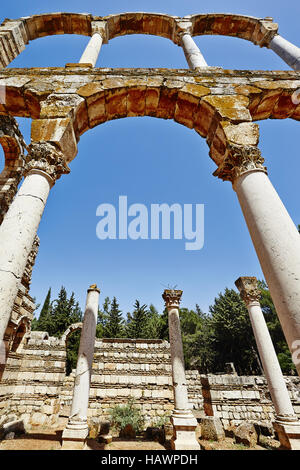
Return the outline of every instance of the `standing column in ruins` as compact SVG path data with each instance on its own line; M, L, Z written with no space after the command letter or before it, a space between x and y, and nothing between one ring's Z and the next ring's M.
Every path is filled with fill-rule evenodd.
M281 325L291 352L295 351L299 343L300 335L300 239L298 231L268 177L259 149L253 146L243 146L232 144L229 149L228 155L223 163L214 174L225 180L231 181L236 192L263 272L271 294ZM295 360L295 364L300 374L300 361Z
M80 59L79 63L92 64L94 68L95 67L101 48L103 40L102 36L97 32L95 32L92 36L83 53Z
M24 181L5 215L0 228L0 341L3 340L4 334L9 321L13 306L36 234L44 209L50 189L61 175L70 171L65 162L62 153L48 142L31 144L26 166Z
M249 314L257 346L264 371L275 410L276 417L273 425L276 432L283 447L290 449L300 449L300 424L294 411L284 379L278 360L270 335L259 301L261 294L255 277L240 277L235 283L240 292L240 294L247 307Z
M162 296L165 302L165 305L168 311L169 333L171 355L174 398L175 408L171 418L173 426L173 437L171 441L172 448L176 450L199 450L200 446L196 438L195 430L197 426L197 422L191 411L188 400L187 386L186 382L184 360L180 325L179 310L180 301L182 294L182 290L166 289Z
M83 448L89 432L87 418L92 366L93 360L95 339L97 320L99 299L100 291L94 283L87 291L87 297L79 348L74 386L71 413L66 427L62 436L64 449L68 449Z
M189 33L186 32L181 35L181 44L187 61L189 66L192 70L197 68L198 67L207 67L208 65L203 56L200 50Z
M298 72L300 69L300 48L288 41L278 34L273 37L268 46L271 49L278 55L292 68Z

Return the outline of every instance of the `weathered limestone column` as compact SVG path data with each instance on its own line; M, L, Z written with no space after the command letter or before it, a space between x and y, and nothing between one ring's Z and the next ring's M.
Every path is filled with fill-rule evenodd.
M274 428L277 433L282 446L288 449L300 449L300 424L294 411L278 360L270 335L259 301L261 294L255 277L240 277L235 283L240 292L240 294L247 307L249 314L260 357L275 410L276 418L273 424Z
M277 33L267 46L271 49L278 55L292 68L297 71L300 70L300 48L296 46L279 35Z
M168 311L169 335L171 352L172 372L175 408L172 415L171 419L173 426L173 437L171 441L172 449L179 450L199 450L200 446L196 438L195 430L197 426L197 422L190 409L188 399L182 342L180 325L179 310L180 301L182 294L181 290L166 289L162 296L165 302L165 305Z
M101 48L103 40L102 36L97 32L95 32L92 36L83 53L80 59L79 63L84 63L88 64L89 63L93 65L93 67L95 67Z
M189 66L192 70L197 68L198 67L207 67L208 65L203 56L200 50L189 33L183 33L181 36L181 44L187 61Z
M88 407L90 387L96 330L100 291L94 283L87 291L87 297L79 348L76 372L73 394L71 413L66 427L62 436L63 442L62 449L82 449L84 445L89 432L87 418Z
M49 143L35 143L30 146L27 160L24 180L19 190L9 208L0 227L0 341L3 340L4 334L8 324L13 306L36 234L50 189L61 175L70 171L65 162L62 153Z
M231 181L236 192L262 269L267 283L284 333L291 352L300 344L295 341L300 339L300 237L296 227L271 183L267 175L266 169L263 165L264 160L256 147L248 146L231 145L229 154L223 163L214 174L225 180ZM300 364L295 364L299 375L300 371Z

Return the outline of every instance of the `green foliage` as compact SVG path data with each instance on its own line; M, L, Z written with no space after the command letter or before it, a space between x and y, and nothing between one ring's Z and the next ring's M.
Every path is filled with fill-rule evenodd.
M163 416L159 416L154 418L152 422L152 426L155 427L162 427L166 425L170 424L170 416L164 415Z
M248 313L244 303L237 292L232 289L225 288L224 294L219 294L214 303L209 309L211 316L211 324L212 332L211 343L216 353L214 359L213 367L214 371L224 371L226 362L234 362L236 369L240 375L245 374L249 374L260 373L259 365L257 361L256 345Z
M47 331L51 337L52 336L60 337L71 324L74 323L80 322L82 318L82 313L78 303L75 299L73 292L68 300L66 289L62 286L57 299L50 303L50 288L45 300L43 308L38 320L37 319L34 325L34 329L40 331Z
M233 362L237 371L241 375L254 374L261 374L259 358L247 309L236 291L226 288L223 293L219 294L209 308L209 313L203 313L197 304L194 309L181 308L179 312L186 368L191 369L197 368L201 373L210 373L225 371L225 363ZM115 296L112 301L106 296L102 309L98 310L96 337L105 337L114 338L119 337L169 340L168 313L167 308L160 314L151 303L149 307L135 300L133 313L127 313L127 323L124 319ZM60 337L70 324L79 322L82 318L82 313L72 293L69 299L66 290L62 287L56 300L51 303L51 288L47 294L39 319L32 319L32 330L48 331L50 335ZM295 374L295 368L286 342L267 286L264 281L259 281L259 287L261 291L261 305L283 373L288 374ZM79 345L80 331L69 337L67 353L67 372L76 367L77 355Z
M44 318L48 315L50 311L51 301L51 286L49 289L46 297L42 308L40 314L39 320L40 318L40 320Z
M124 336L124 322L121 311L117 302L116 297L114 297L111 303L110 309L109 309L107 314L106 319L104 326L104 332L103 330L104 337L111 338L119 338Z
M139 409L134 405L134 401L131 397L126 405L117 405L111 409L110 415L111 423L112 421L112 426L120 431L125 428L126 424L130 424L138 435L144 428L144 418L141 413Z
M147 338L155 339L159 339L160 337L161 328L162 324L161 320L161 316L153 305L154 304L150 304L148 312L147 325L146 330Z
M134 305L134 310L132 314L130 313L127 314L127 321L126 336L133 339L136 338L147 338L148 334L148 326L149 312L145 304L141 305L137 299Z
M70 375L73 369L76 369L77 363L78 353L80 342L80 340L81 330L77 330L72 333L68 336L67 342L66 353L66 375Z

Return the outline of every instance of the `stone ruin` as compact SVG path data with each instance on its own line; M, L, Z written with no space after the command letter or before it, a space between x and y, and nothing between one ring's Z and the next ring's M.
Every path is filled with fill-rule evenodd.
M300 119L300 50L278 34L278 26L271 17L260 18L231 14L203 14L180 17L150 13L124 13L103 17L86 14L51 13L4 21L0 27L0 141L5 154L5 166L0 176L0 256L1 408L0 425L22 419L27 427L55 425L60 418L69 414L64 441L84 440L88 429L88 420L105 417L111 404L124 402L132 395L150 421L157 416L171 415L174 431L173 444L176 449L199 448L195 437L196 417L213 416L220 418L225 429L244 420L267 422L274 420L283 446L294 449L299 439L299 379L295 377L283 378L277 364L260 309L254 278L240 278L237 285L248 309L266 377L239 377L234 374L204 376L184 369L178 312L181 291L164 291L164 298L169 314L170 342L130 340L97 340L94 346L83 323L76 378L81 367L83 378L79 385L72 376L65 377L65 345L69 332L60 339L49 337L48 332L30 332L35 305L29 293L31 274L39 244L37 231L50 190L61 176L70 172L68 164L75 158L80 136L91 128L112 119L134 116L151 116L175 121L196 131L208 144L210 156L216 165L215 176L231 183L236 193L290 350L294 354L300 338L300 297L299 288L300 266L300 241L298 232L271 183L258 145L259 127L255 121L266 119ZM165 37L183 49L189 69L119 69L95 68L100 48L115 37L128 34L147 34ZM275 51L294 71L238 71L209 66L192 37L206 34L235 36ZM78 34L92 37L79 61L64 67L17 69L6 67L26 46L29 41L52 34ZM30 146L26 146L14 117L32 118ZM93 286L88 290L90 327L93 332L98 291ZM272 365L266 362L269 353Z

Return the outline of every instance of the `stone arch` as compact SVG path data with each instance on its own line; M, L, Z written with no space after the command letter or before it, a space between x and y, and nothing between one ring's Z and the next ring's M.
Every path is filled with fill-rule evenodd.
M82 322L78 322L78 323L71 324L64 333L61 338L61 342L65 345L66 345L68 338L68 336L74 332L74 331L82 329Z
M114 14L102 17L89 14L65 13L57 12L30 16L14 20L6 19L0 27L2 47L0 54L0 66L5 67L24 50L29 41L46 36L66 34L73 34L90 36L97 31L102 33L105 42L118 36L133 34L146 34L160 36L168 39L180 46L180 34L184 31L188 31L192 36L203 35L226 35L245 39L263 47L267 47L270 41L277 33L278 25L272 22L272 18L262 19L248 16L229 14L202 14L187 16L182 18L165 14L139 12Z
M249 41L261 47L268 47L269 42L276 33L278 29L278 25L274 23L272 18L268 17L264 19L245 15L228 14L218 13L213 13L211 14L196 14L189 17L193 25L191 32L192 36L205 35L221 35L235 37Z
M16 120L10 115L2 115L0 118L0 143L3 149L4 153L5 162L3 170L0 174L0 204L1 208L0 213L0 223L1 223L4 215L8 209L9 205L16 193L18 185L23 175L25 160L26 145L17 124Z
M30 321L28 317L26 316L22 316L19 320L17 325L15 328L15 333L11 343L10 350L12 352L18 352L18 351L26 338L28 337L28 333L30 332Z

